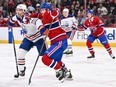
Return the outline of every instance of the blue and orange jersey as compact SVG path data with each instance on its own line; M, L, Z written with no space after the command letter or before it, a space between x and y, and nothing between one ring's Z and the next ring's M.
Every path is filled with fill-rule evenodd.
M42 35L42 31L43 33L45 29L43 25L41 20L37 18L26 18L29 16L23 15L22 18L20 18L16 15L14 16L8 21L8 25L11 26L13 26L15 23L16 21L21 27L23 31L23 27L24 25L29 27L29 24L33 24L37 27L33 28L34 27L26 29L26 32L31 32L30 36L28 33L24 34L24 37L33 42L34 42L38 41L41 37L40 36ZM41 32L40 33L40 31L41 31Z

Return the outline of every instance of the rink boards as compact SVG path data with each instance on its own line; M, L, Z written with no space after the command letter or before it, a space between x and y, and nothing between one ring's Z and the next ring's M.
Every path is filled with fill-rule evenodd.
M73 46L86 46L86 42L87 38L90 33L90 31L77 31L75 34L75 35L73 39L73 40L72 44L73 42ZM7 43L12 43L12 36L11 29L7 27L0 27L0 43L4 43L9 44ZM106 32L106 35L108 39L110 44L112 47L116 47L116 28L105 28ZM20 27L13 27L13 32L15 40L15 43L20 44L22 39L23 39L23 35L24 33ZM101 46L100 42L97 40L92 44L95 46ZM49 44L49 41L47 38L48 42Z

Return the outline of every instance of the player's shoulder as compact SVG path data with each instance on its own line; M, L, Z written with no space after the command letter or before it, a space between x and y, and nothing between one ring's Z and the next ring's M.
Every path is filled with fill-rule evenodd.
M94 20L97 20L101 18L97 16L94 16Z
M42 19L43 18L42 13L38 13L38 14L37 18Z
M89 21L89 19L87 19L83 21L85 22L83 23L88 23Z
M16 16L15 14L11 19L14 21L16 21L18 18L17 14Z
M41 23L41 19L37 18L31 18L31 21L40 21Z
M72 14L70 14L69 13L68 18L74 17Z
M54 16L55 16L59 14L59 11L55 8L54 8L51 13L53 17Z
M60 20L61 18L61 20L65 18L62 14Z

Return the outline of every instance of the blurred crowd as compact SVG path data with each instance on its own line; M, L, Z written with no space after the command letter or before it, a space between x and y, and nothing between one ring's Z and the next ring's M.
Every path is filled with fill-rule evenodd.
M61 13L63 9L64 8L68 8L70 12L70 14L73 14L75 16L79 23L79 27L82 24L86 17L86 11L89 9L93 9L95 13L95 15L101 17L101 18L104 22L106 27L116 27L116 0L44 0L47 2L51 3L53 7L61 9L60 10ZM37 13L39 13L39 8L41 4L41 1L43 0L0 0L0 26L7 26L7 21L11 16L15 15L15 9L18 4L22 3L26 4L28 8L29 8L33 11ZM32 9L33 7L34 9L34 10ZM17 26L19 25L14 25Z

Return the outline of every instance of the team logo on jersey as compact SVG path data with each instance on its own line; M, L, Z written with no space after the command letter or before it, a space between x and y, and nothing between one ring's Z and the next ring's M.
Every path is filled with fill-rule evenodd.
M69 27L69 24L66 20L65 25L65 27Z

